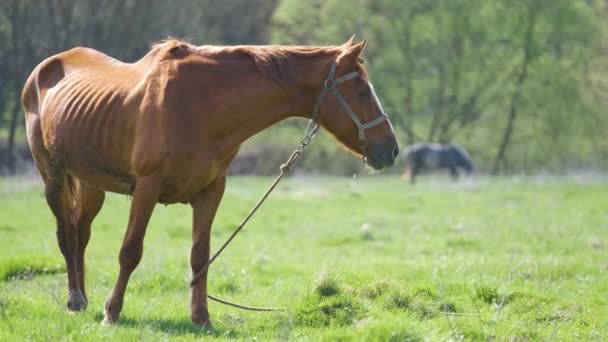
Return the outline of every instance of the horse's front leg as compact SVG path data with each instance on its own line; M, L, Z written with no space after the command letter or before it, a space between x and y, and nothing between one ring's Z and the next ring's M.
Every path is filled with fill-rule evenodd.
M105 323L113 323L117 321L121 311L127 284L132 273L139 263L141 259L143 251L143 242L147 226L152 213L161 191L160 185L161 181L159 177L149 176L137 180L136 186L131 204L129 220L127 229L119 255L120 269L117 281L112 292L107 299L105 303Z
M197 274L208 262L210 255L210 240L211 226L225 189L225 176L222 176L208 186L205 190L201 192L191 204L193 208L193 244L191 252L191 267L193 274ZM207 270L198 279L191 290L191 319L193 323L209 328L213 328L209 315L207 303Z
M450 165L449 170L451 178L454 181L458 180L459 176L459 174L456 166L452 165Z
M418 174L422 169L422 164L420 163L413 163L413 164L410 169L409 177L409 181L411 185L414 185L415 183L415 179Z

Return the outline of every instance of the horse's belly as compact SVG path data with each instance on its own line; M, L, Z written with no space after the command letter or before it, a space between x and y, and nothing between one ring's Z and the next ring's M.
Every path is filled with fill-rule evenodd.
M69 148L63 148L61 157L63 165L69 173L90 185L101 190L122 193L131 193L135 183L135 177L128 162L128 155L122 151L114 151L103 148L90 142L86 142L75 146L73 145Z
M51 100L42 115L43 121L43 136L45 144L54 162L63 167L73 176L96 188L106 191L122 193L130 193L134 183L134 179L130 159L133 143L132 125L127 115L121 115L117 112L101 112L94 109L87 110L86 101L79 107L84 109L77 110L73 108L79 108L78 102L74 102L71 106L59 105L61 97ZM72 100L68 97L63 100L70 105Z
M96 169L86 168L79 168L71 167L66 171L71 175L90 186L100 190L123 194L132 194L135 187L135 178L128 175L121 175L113 174Z
M430 152L425 155L425 163L427 167L432 169L440 167L440 158L439 153L438 153L434 151L428 151Z

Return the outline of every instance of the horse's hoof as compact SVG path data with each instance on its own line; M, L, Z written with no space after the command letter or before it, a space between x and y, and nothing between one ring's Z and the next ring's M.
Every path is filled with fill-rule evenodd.
M211 332L215 331L215 328L211 322L210 319L197 319L193 318L192 321L193 323L201 328L206 331Z
M102 324L107 326L116 324L118 320L119 316L119 314L113 314L111 313L107 310L105 310L104 313L104 319L102 322Z
M112 326L116 324L116 321L114 320L109 319L106 314L102 322L102 325L105 326Z
M118 320L122 306L122 302L117 303L113 303L113 295L110 295L106 300L104 307L104 316L103 325L110 325L115 324Z
M86 300L80 291L72 290L69 293L69 295L67 303L68 310L73 312L77 312L86 310L88 304Z

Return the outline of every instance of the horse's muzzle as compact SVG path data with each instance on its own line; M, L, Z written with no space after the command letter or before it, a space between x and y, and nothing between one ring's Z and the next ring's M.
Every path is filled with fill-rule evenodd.
M385 142L381 143L371 144L368 148L368 152L366 156L366 160L369 165L376 170L379 170L384 168L393 166L397 157L399 154L399 147L396 141L392 140Z

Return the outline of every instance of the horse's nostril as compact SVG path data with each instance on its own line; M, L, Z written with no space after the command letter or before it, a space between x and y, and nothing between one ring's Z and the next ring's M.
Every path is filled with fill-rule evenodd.
M397 157L399 153L399 148L396 144L395 146L392 153L393 158L397 158Z

